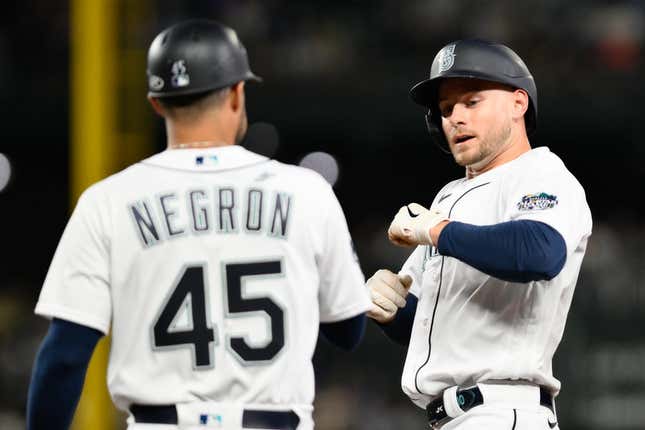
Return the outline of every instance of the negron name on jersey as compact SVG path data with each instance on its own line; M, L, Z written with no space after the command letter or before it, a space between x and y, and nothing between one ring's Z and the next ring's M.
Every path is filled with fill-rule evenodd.
M163 193L151 198L144 198L129 204L127 209L133 221L137 234L146 248L170 238L187 234L220 233L265 233L270 236L281 238L287 237L292 203L292 195L277 191L268 192L258 188L252 188L241 192L232 187L219 187L214 189L193 189L184 193L176 192Z

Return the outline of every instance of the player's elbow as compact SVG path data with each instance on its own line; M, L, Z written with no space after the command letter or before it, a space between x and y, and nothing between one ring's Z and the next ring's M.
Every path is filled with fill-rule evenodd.
M542 254L538 260L539 262L534 269L534 272L540 275L540 280L550 280L556 277L562 270L566 261L566 244L560 233L552 237L547 247L543 250Z
M50 366L63 370L68 369L73 369L79 367L86 367L97 343L103 334L97 330L78 324L72 322L54 318L51 324L47 335L43 342L41 353L40 353Z
M366 322L366 318L364 314L361 314L351 318L337 322L320 324L320 331L324 338L336 346L346 351L352 351L356 349L361 342L364 334Z
M557 276L561 271L566 261L566 250L558 255L551 267L549 267L544 271L544 275L546 280L551 280Z
M556 277L561 271L566 261L566 244L564 238L556 229L545 223L534 221L525 221L527 235L524 256L521 260L524 271L528 276L530 281L550 280Z

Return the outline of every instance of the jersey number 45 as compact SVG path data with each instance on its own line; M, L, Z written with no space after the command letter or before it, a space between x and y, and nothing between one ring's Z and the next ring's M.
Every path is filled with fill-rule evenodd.
M153 330L154 349L167 349L193 347L194 368L211 368L213 364L210 343L215 342L216 327L209 326L207 311L203 265L187 266L156 320ZM234 316L238 313L263 312L270 318L271 339L265 346L259 347L250 346L243 337L230 337L228 346L246 363L271 361L285 345L284 312L274 301L267 297L242 298L242 278L246 276L282 276L281 260L244 263L231 263L224 265L227 306L227 316ZM187 329L179 329L173 324L182 311L190 309L189 322Z

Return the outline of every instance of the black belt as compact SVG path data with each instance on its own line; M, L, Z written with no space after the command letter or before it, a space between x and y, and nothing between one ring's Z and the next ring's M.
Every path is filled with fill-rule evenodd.
M242 417L242 427L250 429L294 430L296 430L300 420L297 414L293 410L283 411L277 411L250 409L244 409ZM133 404L129 407L136 423L165 424L178 424L178 417L175 405L145 405Z
M456 393L457 401L461 409L465 412L484 403L483 397L479 388L476 386L471 388L459 389ZM426 409L428 420L431 427L448 418L445 408L442 396L429 403ZM540 405L548 408L554 413L553 398L546 388L539 386L540 396Z

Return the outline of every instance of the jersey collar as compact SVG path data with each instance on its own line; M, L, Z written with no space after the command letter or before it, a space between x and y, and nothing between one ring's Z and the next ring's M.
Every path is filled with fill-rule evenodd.
M464 178L464 182L471 184L475 184L488 181L501 175L507 170L519 164L543 157L550 152L549 148L545 146L533 148L514 159L495 168L481 174L471 179Z
M142 161L142 164L171 169L201 172L209 172L229 170L248 166L268 161L269 158L252 152L238 145L206 148L168 149L149 158Z

